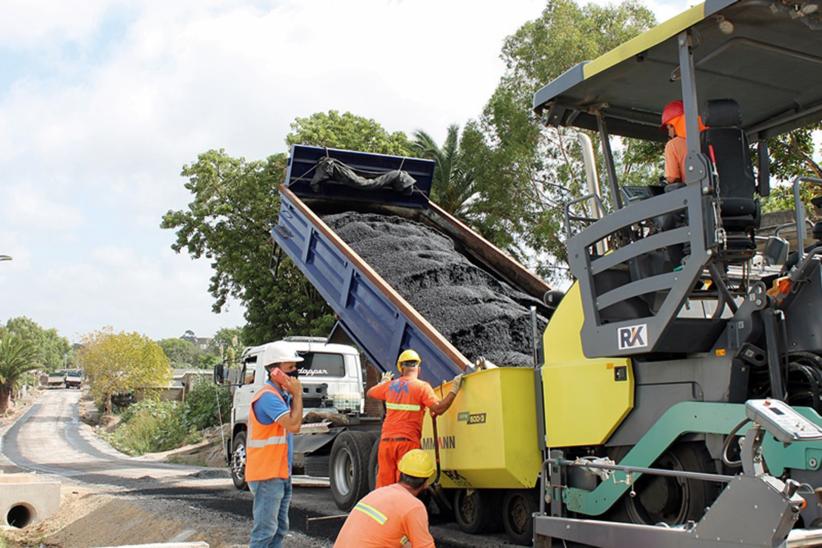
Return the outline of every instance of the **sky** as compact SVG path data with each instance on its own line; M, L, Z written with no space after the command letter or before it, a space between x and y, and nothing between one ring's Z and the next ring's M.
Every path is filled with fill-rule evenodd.
M230 154L256 160L286 149L284 139L294 118L332 109L373 118L390 131L424 130L441 140L449 124L460 124L479 115L504 69L499 54L504 38L541 12L545 1L411 0L280 0L224 1L214 0L57 2L42 0L0 0L0 254L14 257L0 264L0 322L23 314L77 342L87 332L109 326L118 331L137 331L154 338L178 337L190 328L199 336L211 336L219 328L243 325L242 306L233 301L222 314L212 314L208 284L211 273L209 263L172 252L173 232L159 228L161 216L170 209L183 209L190 200L179 170L207 149L223 148ZM662 21L687 7L687 1L645 2Z

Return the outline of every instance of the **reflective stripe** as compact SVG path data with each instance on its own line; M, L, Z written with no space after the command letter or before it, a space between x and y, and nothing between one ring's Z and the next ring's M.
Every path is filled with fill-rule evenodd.
M386 402L386 407L391 410L410 411L420 411L421 409L420 405L416 404L406 404Z
M266 439L260 440L256 440L252 439L247 441L247 447L252 448L260 448L271 445L282 445L287 444L287 436L273 436Z
M407 543L409 542L409 540L407 536L403 536L400 540L400 545L403 546Z
M388 518L383 514L379 511L373 507L361 501L353 508L363 513L373 519L381 525L384 525Z

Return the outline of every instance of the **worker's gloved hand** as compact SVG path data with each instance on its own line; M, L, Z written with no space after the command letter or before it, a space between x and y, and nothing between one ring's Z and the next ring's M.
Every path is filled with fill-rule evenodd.
M381 382L387 382L392 380L393 378L393 373L389 371L388 371L384 373L383 372L380 383Z
M463 378L462 374L455 376L452 380L452 385L450 391L450 393L455 394L458 392L461 386Z

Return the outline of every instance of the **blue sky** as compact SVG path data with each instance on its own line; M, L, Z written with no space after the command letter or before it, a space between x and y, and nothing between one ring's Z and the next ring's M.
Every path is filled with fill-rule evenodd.
M139 331L155 338L180 336L187 328L207 337L221 327L242 325L242 308L235 302L222 314L212 314L208 291L209 265L172 252L173 233L158 228L163 212L184 207L188 197L178 172L207 148L225 148L230 154L255 159L283 150L289 123L296 117L334 108L374 118L391 131L424 129L440 139L447 126L477 116L504 70L498 57L502 39L541 11L541 1L480 2L467 0L257 1L180 0L173 2L84 0L80 3L8 0L0 4L0 254L13 255L14 261L0 263L0 321L24 314L74 340L102 326ZM664 19L688 6L680 1L648 3ZM339 27L341 21L352 26L348 32ZM421 75L410 80L401 74Z

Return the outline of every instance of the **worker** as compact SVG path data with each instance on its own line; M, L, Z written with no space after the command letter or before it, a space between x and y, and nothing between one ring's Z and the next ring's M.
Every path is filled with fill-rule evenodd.
M424 548L436 546L429 531L428 517L425 505L416 497L427 488L427 482L435 470L433 458L422 449L415 449L406 453L399 462L399 482L374 490L357 503L347 518L334 544L334 548L375 548L409 546L416 548Z
M686 126L683 102L678 99L670 102L664 107L661 118L661 123L668 133L669 140L666 144L664 153L665 163L665 179L668 184L686 182L685 171L685 162L687 154L686 133ZM699 132L703 131L705 127L700 116L698 120Z
M399 478L397 464L404 454L411 450L420 448L423 417L426 409L430 410L434 416L442 414L449 409L454 400L462 382L462 375L457 375L453 380L449 393L441 401L435 394L430 384L418 378L422 358L413 350L409 349L402 352L397 361L397 368L401 375L396 381L390 372L385 373L380 383L368 390L367 397L386 401L386 415L384 419L378 451L378 472L376 482L378 488L395 483Z
M249 547L254 548L270 547L277 548L281 547L289 526L288 513L291 496L292 434L300 431L302 420L302 387L298 377L297 363L303 361L286 341L267 344L259 359L268 374L268 380L252 399L248 419L250 429L247 444L245 478L253 495L253 525Z

